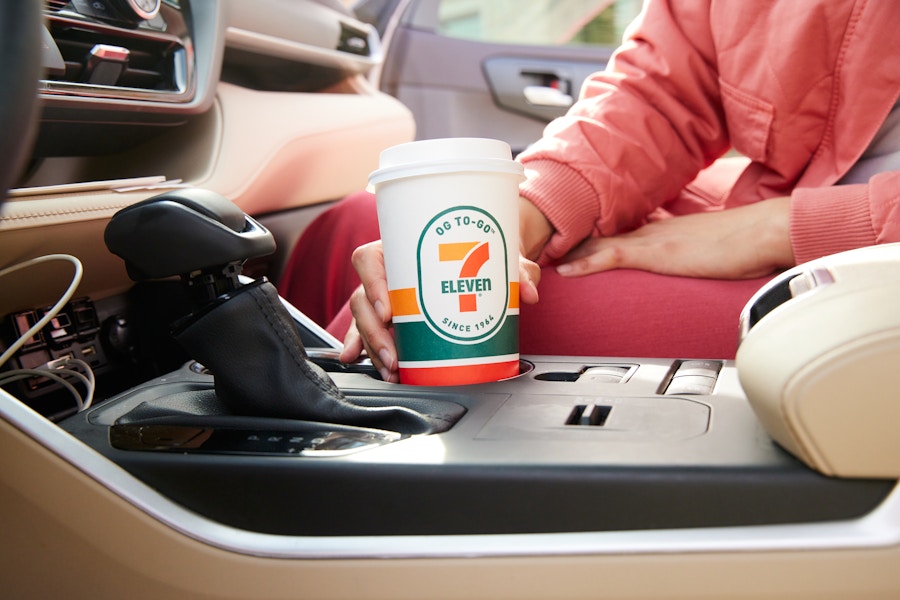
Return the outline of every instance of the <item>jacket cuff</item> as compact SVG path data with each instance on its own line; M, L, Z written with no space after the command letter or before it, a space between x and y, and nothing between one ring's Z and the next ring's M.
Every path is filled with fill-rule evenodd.
M799 264L824 256L857 248L874 245L876 241L868 199L868 187L865 183L817 188L799 188L792 193L790 233L795 260Z
M522 161L525 167L526 181L520 185L520 194L538 208L550 222L554 229L554 233L544 248L538 263L546 264L560 258L594 231L596 222L600 216L600 205L595 192L589 184L577 171L562 163L545 159Z

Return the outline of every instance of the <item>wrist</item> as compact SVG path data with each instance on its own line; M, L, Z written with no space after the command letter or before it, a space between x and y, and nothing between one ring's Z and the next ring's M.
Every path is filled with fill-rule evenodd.
M790 219L790 203L792 199L788 196L769 199L767 203L775 209L768 213L771 217L764 222L760 233L767 242L762 246L768 249L769 260L774 268L789 268L796 264L791 238Z
M519 197L520 246L520 251L522 255L530 260L536 261L540 256L544 247L552 236L554 229L549 221L538 208L527 199Z

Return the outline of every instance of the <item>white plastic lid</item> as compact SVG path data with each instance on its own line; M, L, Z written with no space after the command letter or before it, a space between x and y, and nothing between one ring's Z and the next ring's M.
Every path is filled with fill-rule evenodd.
M496 172L512 174L524 179L524 167L512 159L509 144L500 140L481 138L443 138L405 143L385 149L380 155L379 169L370 174L369 181L370 187L391 180L415 176L457 172Z

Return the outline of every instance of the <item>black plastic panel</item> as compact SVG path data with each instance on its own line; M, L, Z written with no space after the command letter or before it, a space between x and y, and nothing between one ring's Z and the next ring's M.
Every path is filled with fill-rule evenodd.
M629 468L515 465L370 465L318 459L240 457L163 456L146 452L111 456L151 486L199 514L242 529L284 535L354 535L469 534L596 531L797 523L853 518L867 513L893 488L893 482L834 480L815 474L801 465L769 469Z

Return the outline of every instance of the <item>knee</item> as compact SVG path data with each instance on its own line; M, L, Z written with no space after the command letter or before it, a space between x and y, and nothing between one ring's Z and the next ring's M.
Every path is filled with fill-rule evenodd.
M377 216L376 210L375 195L362 189L361 191L350 194L334 205L331 211L339 211L351 215L355 215L357 218L371 215L373 218Z
M360 191L345 197L327 210L319 218L318 227L323 228L329 237L332 244L339 243L353 247L378 239L380 236L374 195L368 192Z

